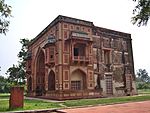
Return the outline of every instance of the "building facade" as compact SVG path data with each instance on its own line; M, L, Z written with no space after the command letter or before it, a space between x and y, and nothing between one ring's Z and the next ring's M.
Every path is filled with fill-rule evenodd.
M61 100L67 99L90 98L116 96L133 95L137 93L135 83L134 64L133 60L132 45L132 40L130 34L108 29L95 26L92 22L59 15L56 19L55 19L40 33L32 40L28 48L28 52L26 62L27 87L28 91L28 96L38 96L44 98L54 99Z

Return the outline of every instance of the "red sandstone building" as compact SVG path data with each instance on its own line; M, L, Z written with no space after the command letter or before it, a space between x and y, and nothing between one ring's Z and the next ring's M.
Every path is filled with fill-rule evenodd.
M62 100L65 99L90 98L98 97L119 96L136 94L135 78L132 48L132 40L130 34L108 29L95 26L93 22L72 18L60 15L55 19L40 33L33 39L28 48L27 62L26 69L27 78L28 94L30 96L37 96L46 98Z

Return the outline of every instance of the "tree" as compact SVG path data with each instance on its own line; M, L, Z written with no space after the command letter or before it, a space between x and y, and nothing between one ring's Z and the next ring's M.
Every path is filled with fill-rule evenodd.
M19 52L18 57L20 61L19 60L20 65L24 66L22 67L25 68L25 61L27 53L28 44L30 43L29 39L27 39L23 38L25 39L20 39L20 42L22 45L21 51Z
M150 77L148 75L147 71L144 69L139 69L137 72L137 81L140 82L150 82Z
M134 10L133 11L134 17L132 17L132 23L135 24L137 23L137 26L141 27L139 26L143 25L143 26L147 25L148 21L150 17L150 0L132 0L138 4L136 5Z
M9 74L8 80L11 84L15 84L15 85L19 84L20 85L25 84L25 73L24 69L21 65L17 66L19 65L14 65L7 70L7 74Z
M21 84L19 85L24 84L25 84L25 78L26 80L25 73L25 60L27 53L27 47L30 41L27 39L21 39L20 42L22 45L22 47L18 55L19 61L18 60L18 65L14 65L7 70L7 74L9 74L8 81L9 79L9 82L16 84L14 85Z
M137 89L149 89L150 87L150 77L148 75L147 71L144 69L139 69L137 72L137 78L136 79L137 83L136 81L137 87Z
M10 85L12 84L8 83L8 82L7 78L5 78L2 76L0 76L0 93L8 93L10 90Z
M7 5L5 2L5 0L0 0L0 33L3 34L1 33L6 34L7 30L8 32L8 27L10 22L9 22L8 18L11 17L11 6Z

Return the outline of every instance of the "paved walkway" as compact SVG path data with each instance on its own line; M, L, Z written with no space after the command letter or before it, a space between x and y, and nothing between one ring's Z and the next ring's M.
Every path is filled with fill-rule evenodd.
M142 102L136 102L121 104L110 105L102 106L89 107L83 108L68 109L60 110L67 113L150 113L150 101L144 101Z

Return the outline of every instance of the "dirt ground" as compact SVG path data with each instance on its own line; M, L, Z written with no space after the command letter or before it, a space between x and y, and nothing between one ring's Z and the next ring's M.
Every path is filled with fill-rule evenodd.
M70 109L66 109L62 110L63 112L70 113L150 113L150 101L144 101L140 102L135 102L120 104L109 105L103 106L99 105L99 106L90 107L80 108Z

